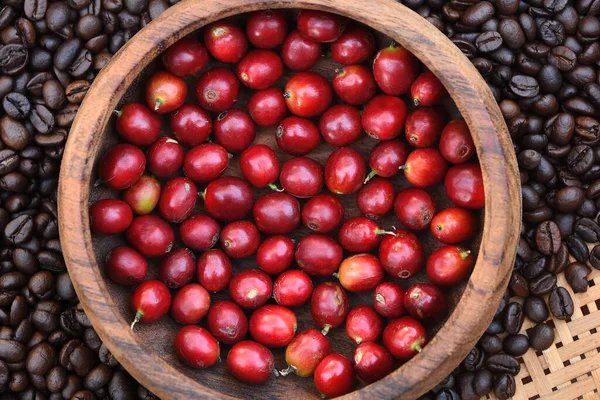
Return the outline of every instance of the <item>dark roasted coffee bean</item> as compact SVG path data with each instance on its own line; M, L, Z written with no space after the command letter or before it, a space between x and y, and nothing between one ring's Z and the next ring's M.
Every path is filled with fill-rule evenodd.
M4 97L2 101L2 105L6 114L13 118L22 120L26 118L31 108L31 105L28 99L23 95L19 93L9 93Z
M3 175L13 171L18 167L20 163L20 159L18 154L12 150L6 149L0 151L0 175Z
M24 0L24 11L26 15L30 20L37 21L43 19L45 15L48 5L47 0Z
M569 255L568 249L566 245L562 244L557 254L552 255L546 265L546 270L551 273L557 274L563 271L568 263L568 259Z
M509 283L509 287L515 295L521 297L525 297L529 295L529 289L527 280L523 276L517 272L513 271L510 282Z
M514 75L511 80L509 87L512 92L516 95L522 98L531 98L535 96L539 93L539 87L538 83L536 79L532 77L524 75Z
M552 94L545 94L538 99L533 105L533 111L537 114L542 117L549 117L555 114L559 109L559 104L557 98Z
M27 241L32 236L33 232L33 222L31 216L26 214L18 217L9 222L6 226L4 230L4 235L7 240L14 245L18 245L23 243Z
M493 334L484 334L479 341L479 344L484 351L489 354L494 354L499 353L502 349L502 341L497 335Z
M563 105L566 110L577 114L589 116L595 116L596 112L596 108L587 100L581 97L577 96L578 97L572 97L565 101Z
M504 373L495 378L493 391L495 395L498 400L507 400L513 397L516 391L516 385L514 377L510 374Z
M579 218L576 223L574 230L576 234L587 242L592 243L600 242L600 226L595 222L589 218Z
M549 306L553 316L558 319L565 320L571 317L573 313L574 309L573 302L570 295L567 290L561 287L556 287L551 293L549 297Z
M529 341L527 336L522 334L516 334L514 335L509 335L504 339L503 346L504 351L508 354L517 357L521 356L526 353L529 348Z
M564 27L560 21L554 20L547 20L541 24L539 29L540 35L541 40L545 43L551 46L556 46L561 45L564 41L566 37L566 32Z
M42 89L43 85L46 81L54 79L53 74L46 72L40 72L35 75L27 82L26 87L28 91L32 94L36 96L42 96Z
M27 317L28 311L28 307L27 300L22 296L16 296L10 308L9 323L12 327L16 327Z
M69 20L69 8L66 2L59 1L50 3L46 12L45 18L48 28L52 31L56 32L61 30L68 24Z
M54 65L56 69L62 70L66 70L75 60L78 54L82 44L79 38L74 38L64 42L56 51L54 54Z
M54 126L54 117L50 111L45 106L41 105L36 105L31 111L29 118L30 121L33 126L39 133L44 134L50 133Z
M465 370L473 372L479 370L485 366L485 353L481 351L475 346L463 361L461 365Z
M524 317L523 310L521 304L516 302L512 302L507 305L504 315L503 321L505 330L509 333L515 334L519 332L523 323Z
M498 374L503 373L507 373L514 376L520 372L520 364L518 360L514 357L506 354L497 354L490 356L487 360L486 365L487 369L493 373Z
M71 126L74 120L76 115L79 108L79 104L68 104L68 105L59 110L55 116L55 120L57 125L63 128L67 128ZM65 133L66 136L66 132Z
M578 145L573 148L567 157L566 162L569 169L575 174L579 175L584 173L588 171L591 167L593 163L594 159L593 151L590 146L584 145Z
M51 369L55 362L56 354L55 348L46 343L41 343L32 348L29 352L26 359L26 367L28 372L37 375L44 375Z
M489 371L485 369L478 371L474 374L473 381L473 389L476 395L479 397L488 395L492 389L493 385L493 374Z
M47 271L39 271L34 275L30 278L28 286L31 293L37 297L41 299L48 299L54 292L55 280L54 276L51 272Z
M0 71L4 74L13 75L18 73L26 67L29 59L29 53L23 44L8 44L0 48Z
M537 253L533 255L531 261L526 264L522 270L521 273L525 278L530 279L534 278L542 273L546 269L547 261L547 257L544 256Z
M68 69L68 71L72 76L77 77L81 77L92 68L92 56L89 50L83 48L78 54L75 59L71 65Z
M455 391L451 389L444 389L436 395L435 400L461 400L461 398L459 394Z
M5 145L11 149L16 150L22 150L30 143L31 136L23 124L19 121L8 116L0 117L0 138Z
M529 333L529 340L531 347L536 350L541 351L545 350L551 346L554 342L555 335L553 328L545 323L538 323Z
M8 363L12 363L21 361L25 359L26 355L26 349L25 345L15 340L0 339L0 360Z
M67 373L63 367L58 364L50 369L46 377L46 386L48 390L52 393L59 393L67 384L67 377L68 379Z
M470 7L465 10L461 17L461 22L468 26L476 26L481 24L485 22L489 19L494 15L494 7L491 2L486 1L482 1L477 3Z
M509 49L505 47L500 47L499 49L491 53L490 53L489 57L494 61L505 66L510 66L514 64L515 60L515 54Z
M13 392L20 392L25 391L29 383L29 379L26 373L22 371L15 371L11 376L10 381L8 385L9 389Z
M533 176L535 180L541 183L547 183L555 177L556 172L554 167L546 158L542 157L538 166L534 171L534 176ZM577 159L575 154L574 161L575 165L579 159ZM546 135L539 135L542 136Z
M582 53L578 54L578 60L580 64L585 65L592 65L600 60L600 42L594 42L585 47Z
M575 133L581 137L586 140L597 140L600 136L600 123L596 119L586 116L578 116L575 121Z
M42 94L45 103L47 107L53 110L57 110L64 106L66 102L66 98L65 94L64 89L60 83L56 80L50 80L45 82L42 88Z
M596 245L592 250L590 253L589 260L590 264L596 269L600 269L600 245Z
M545 302L543 298L535 296L529 296L525 299L523 307L525 314L529 320L536 323L540 323L546 320L549 316L549 312Z
M475 392L474 386L473 385L474 373L466 371L458 375L457 384L459 391L461 399L466 400L479 400L480 395L479 397Z
M557 280L556 275L551 273L547 273L539 276L540 277L535 278L529 282L529 291L534 295L538 296L542 296L551 292L556 286Z
M597 76L595 70L591 66L578 65L573 69L565 74L565 77L568 82L579 88L583 88L587 83L594 82Z
M582 188L575 186L568 186L557 191L555 196L554 203L554 207L559 211L564 213L573 212L577 210L585 200L585 192ZM560 241L553 249L557 251ZM556 227L554 223L554 227Z
M85 388L91 391L95 391L105 386L110 380L112 378L113 372L111 368L103 364L100 364L93 369L89 373L85 378L83 383Z
M120 364L108 349L105 344L102 344L99 349L98 352L98 356L100 360L103 364L107 365L110 367L115 367Z
M538 225L536 232L536 244L538 249L542 254L547 255L555 254L559 251L561 244L561 238L560 231L558 227L555 222L551 221L545 221Z
M548 55L548 62L559 70L563 72L569 71L575 68L577 56L572 50L564 46L557 46L552 49Z
M570 83L563 82L563 83L559 89L556 93L557 98L561 101L565 101L575 96L579 93L578 88L573 85L569 84Z
M55 330L59 328L59 322L57 316L47 311L37 310L31 314L31 318L32 322L37 329L45 333L50 333Z
M532 186L524 185L522 187L523 209L527 211L536 209L539 205L540 201L540 196L530 187Z
M586 263L589 257L589 250L585 241L575 234L568 236L565 243L570 253L577 261Z
M565 277L567 281L575 293L587 292L588 287L588 277L592 270L585 264L578 262L573 262L566 267L565 273Z

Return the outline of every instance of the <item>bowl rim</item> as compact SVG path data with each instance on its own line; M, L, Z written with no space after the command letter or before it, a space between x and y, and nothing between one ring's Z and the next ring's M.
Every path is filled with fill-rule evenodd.
M394 0L348 1L312 0L221 0L209 3L203 0L185 0L171 7L126 43L99 74L89 90L72 126L66 146L60 171L58 201L60 237L65 260L77 294L92 324L107 347L125 368L139 381L162 399L195 398L231 398L188 377L154 353L145 353L140 336L131 331L109 296L94 254L89 225L88 204L91 175L111 112L140 72L166 48L183 37L216 20L255 10L301 8L323 10L349 17L385 34L416 55L445 85L472 133L484 176L485 206L482 240L475 267L455 310L422 352L383 379L346 395L346 399L379 398L413 399L427 391L454 369L472 348L491 320L509 281L520 232L521 200L517 163L508 131L496 101L484 80L467 58L446 36L411 10ZM177 381L164 378L177 375ZM468 311L470 318L460 319Z

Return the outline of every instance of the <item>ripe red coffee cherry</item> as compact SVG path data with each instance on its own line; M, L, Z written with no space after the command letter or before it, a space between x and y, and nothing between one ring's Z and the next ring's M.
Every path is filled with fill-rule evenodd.
M283 64L281 58L274 51L266 50L253 50L244 57L237 66L237 76L240 81L248 87L255 90L261 90L266 89L274 85L283 73Z
M403 164L405 163L409 153L409 149L407 145L399 140L388 140L380 143L373 148L369 156L369 166L371 170L366 179L366 182L377 175L386 178L392 177L398 174Z
M160 183L154 178L150 176L142 176L137 182L124 192L123 199L131 208L134 213L140 215L146 215L153 211L158 203L160 197L161 189Z
M190 367L202 369L207 368L213 365L219 360L220 350L218 341L212 336L208 330L198 326L190 325L180 329L175 338L174 346L176 355L179 359Z
M354 368L359 378L363 381L368 384L379 380L386 376L394 370L394 363L391 355L384 347L372 342L361 343L354 351L353 356L353 362Z
M147 257L157 257L162 256L170 252L173 246L174 240L174 234L172 228L162 219L153 215L142 215L134 218L126 233L127 240L138 252Z
M422 188L434 185L439 183L443 180L449 165L436 148L420 148L414 150L409 154L405 164L401 167L407 180L414 186Z
M260 126L266 127L278 125L287 113L287 109L283 95L283 92L278 87L273 87L253 93L248 102L248 111L255 123Z
M340 104L330 107L321 117L319 123L319 129L326 142L334 146L341 147L347 146L353 143L361 137L363 132L361 122L361 115L357 108L346 104Z
M196 283L192 283L182 287L173 298L171 309L171 315L175 321L183 325L191 325L196 324L202 320L209 310L211 302L209 294L204 287Z
M296 229L300 223L300 205L297 199L290 195L285 193L268 193L258 198L253 208L253 215L257 226L260 231L268 235L287 234Z
M245 110L235 108L222 112L217 118L214 125L214 133L217 140L226 150L233 153L241 151L245 149L254 141L256 134L256 128L250 116Z
M106 259L104 266L105 271L107 275L112 281L125 286L130 286L138 284L145 279L147 273L148 267L147 263L144 257L133 249L126 246L119 246L110 250Z
M406 120L408 111L406 105L402 99L398 97L385 95L378 95L370 100L367 104L362 115L362 125L367 134L375 139L383 141L393 139L402 133Z
M383 282L375 288L373 297L374 303L374 309L382 316L388 318L396 318L400 317L406 313L404 305L404 289L398 284L394 282Z
M249 147L243 151L240 157L240 168L244 178L254 186L259 187L271 186L277 179L279 175L280 167L276 154L268 145L258 144Z
M159 211L162 217L169 221L178 223L183 221L190 216L194 209L198 197L198 193L196 187L192 181L183 177L178 177L167 182L161 194L158 206Z
M245 309L255 309L265 304L271 296L272 292L272 282L268 275L258 269L246 269L233 276L229 285L229 294L233 301Z
M270 275L276 275L286 270L291 264L294 259L294 242L289 237L281 235L270 237L264 240L257 249L256 260L258 267Z
M143 174L146 164L146 160L143 152L137 147L130 144L119 144L110 149L102 158L99 164L99 178L104 184L113 189L122 190L132 186Z
M214 68L204 73L198 80L195 87L196 98L199 105L206 110L214 112L222 112L232 107L237 100L240 88L238 80L233 72L225 68Z
M170 252L161 262L159 268L159 277L161 281L170 288L179 288L190 282L196 272L196 262L192 252L185 248L179 248Z
M183 38L172 45L163 53L162 58L163 63L168 71L178 76L186 76L195 74L199 72L208 64L209 58L208 52L202 43L196 40L188 38Z
M347 65L354 64L359 64L371 57L375 50L375 38L372 32L363 26L357 25L352 25L346 29L338 39L331 44L331 49L332 57L336 62Z
M333 79L332 84L334 90L337 96L344 102L353 105L363 104L370 100L376 93L377 87L371 70L364 66L360 65L348 65L336 70L336 74Z
M248 320L242 309L237 305L230 301L218 301L211 306L208 312L207 319L207 326L210 331L220 343L228 344L233 344L242 340L246 335L248 331Z
M350 194L358 190L363 184L366 173L366 165L360 153L352 148L345 147L336 150L331 153L328 158L325 165L325 184L330 191L336 194Z
M311 299L311 313L313 320L319 327L323 328L322 332L325 336L331 328L335 328L339 326L344 322L349 311L349 305L347 295L344 289L338 283L330 282L326 282L317 286L314 290Z
M340 229L338 236L338 240L342 247L347 251L357 253L370 252L375 249L380 242L383 235L394 235L394 232L389 232L382 229L380 227L376 222L365 217L353 217L346 220Z
M221 20L211 24L204 30L204 42L208 50L213 57L218 60L225 63L236 63L240 61L248 49L248 43L243 31L237 26L231 23Z
M435 321L439 320L445 316L448 310L445 294L436 286L428 283L417 283L407 289L404 298L404 302L407 312L414 318L423 321Z
M89 209L90 221L90 228L94 233L106 235L112 235L124 232L131 224L133 220L133 214L129 205L124 201L116 199L104 199L95 202Z
M247 340L235 344L231 349L227 356L227 366L228 370L233 376L242 381L252 384L260 384L265 382L270 378L273 373L275 363L273 354L264 346L256 342Z
M149 172L158 178L168 178L175 174L182 166L184 157L184 151L182 146L174 139L167 137L161 137L151 145L147 152L147 164Z
M408 360L421 351L427 342L426 331L420 323L411 317L406 316L395 320L391 321L385 329L383 335L383 342L385 346L391 353L394 357L400 360Z
M390 95L401 95L407 93L413 83L417 79L419 72L419 61L414 55L404 48L399 46L390 46L379 51L374 59L373 70L375 79L379 87L386 93Z
M211 182L221 176L225 171L229 164L230 155L224 147L218 144L212 143L204 143L189 150L185 156L183 163L183 173L194 182L203 183Z
M301 377L307 377L312 376L317 366L325 356L331 353L332 347L329 339L317 330L311 328L299 333L290 343L286 348L285 357L288 368L280 371L280 374L284 376L292 372Z
M313 234L303 237L299 242L295 254L295 259L299 267L305 272L313 276L329 276L336 272L342 260L343 254L342 247L331 237L319 234Z
M457 246L444 246L433 252L427 261L426 271L429 279L433 284L448 287L456 285L466 278L475 264L475 260L470 251Z
M131 308L135 313L135 317L129 329L133 329L136 323L141 322L155 322L162 318L169 310L171 303L171 296L167 287L161 282L157 280L148 280L140 283L133 291L131 298Z
M195 250L201 251L205 251L213 247L218 241L220 233L220 228L217 222L209 216L204 214L195 214L184 221L179 228L179 233L181 238L185 245Z
M249 321L249 330L253 339L262 344L268 347L282 347L287 345L293 338L295 334L297 326L297 321L295 313L288 308L278 305L265 305L253 312Z
M342 221L344 216L344 207L342 203L337 197L327 194L318 194L307 201L302 210L302 223L312 231L320 233L326 233L332 231L338 227Z
M469 163L455 166L449 169L445 178L445 190L448 197L452 202L461 207L472 209L479 209L485 207L485 198L482 174L480 164Z
M395 230L395 236L385 236L381 242L379 250L379 258L382 265L386 272L392 276L404 279L412 277L422 268L424 261L424 257L422 245L419 239L413 234L404 230Z
M147 105L156 112L162 114L170 112L175 110L183 104L187 96L187 85L181 78L167 71L158 71L147 80L146 85L146 91L145 96Z
M329 106L332 100L332 91L328 81L322 76L314 72L299 72L291 77L286 83L284 95L288 109L295 115L306 118L315 117L323 113Z
M346 321L346 332L349 338L357 344L360 344L366 342L376 342L381 335L383 328L383 321L373 308L363 305L353 308L348 315Z
M312 282L309 276L304 272L300 270L290 270L282 273L278 276L274 283L273 292L273 297L278 304L289 307L294 307L302 305L310 299L313 288Z
M414 230L422 230L427 228L430 224L432 219L436 212L436 206L433 198L427 191L417 188L408 188L398 193L394 203L394 210L398 219L406 228Z
M440 151L444 158L450 162L456 164L461 164L470 160L475 154L475 147L469 130L465 121L463 120L453 120L446 125L442 132L439 144Z
M347 258L340 264L338 275L340 283L345 289L351 292L363 292L374 289L383 280L385 272L378 258L371 254L367 254L363 253L354 255Z
M287 31L287 22L282 12L278 10L266 10L262 11L257 11L250 14L246 22L246 35L251 44L258 48L273 48L281 44L285 38Z
M331 398L340 396L349 393L353 390L355 383L355 376L354 369L351 362L346 358L340 354L330 354L323 359L318 365L314 373L314 378L315 386L323 398Z
M457 207L451 207L441 211L433 217L430 227L433 235L436 239L445 244L455 244L463 242L473 238L477 233L477 220L475 215L468 211Z
M405 133L408 141L412 146L419 147L428 147L434 145L440 137L445 123L445 116L443 111L439 108L423 107L419 107L412 110L408 115L406 121Z
M242 219L251 211L254 201L254 195L251 186L245 181L237 177L225 176L213 181L209 183L203 195L204 199L204 204L208 213L217 220L225 222L230 222Z
M232 258L242 258L247 257L255 253L260 243L260 235L257 228L252 222L244 220L233 222L224 227L220 237L221 246L228 256Z
M225 253L219 249L211 249L202 253L198 259L197 268L197 279L199 283L209 291L214 292L226 289L232 275L232 263Z
M317 148L321 141L320 132L316 125L310 120L294 116L291 116L284 119L278 127L276 133L276 141L281 150L289 154L296 156L304 156Z
M298 16L297 26L300 33L306 37L321 43L328 42L332 42L339 38L345 28L347 23L347 19L338 15L322 11L303 9Z
M416 107L417 106L430 106L434 105L443 99L448 94L444 86L436 76L430 71L425 71L419 75L411 87L411 97Z
M116 130L122 138L131 143L138 146L149 146L160 136L161 123L159 117L142 104L133 103L129 103L124 105L122 109L115 112L116 116Z
M280 176L280 182L284 190L291 195L301 198L313 197L320 192L323 186L323 168L319 163L309 158L303 157L297 157L289 160L283 164Z
M375 178L366 183L360 190L356 198L357 205L361 213L368 218L375 219L381 218L391 210L394 204L395 189L393 184L390 180L381 178Z
M171 115L170 120L170 126L171 130L177 139L190 146L196 146L202 143L208 138L212 131L213 127L212 121L210 115L200 107L192 104L184 104Z
M313 67L320 58L322 53L322 48L319 43L303 36L296 30L294 30L286 37L282 47L281 54L284 63L286 67L294 71L305 71Z

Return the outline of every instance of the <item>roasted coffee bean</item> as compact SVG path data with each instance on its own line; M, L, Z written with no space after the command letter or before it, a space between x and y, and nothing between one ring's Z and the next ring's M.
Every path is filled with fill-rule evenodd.
M566 267L565 273L565 277L567 281L575 293L586 292L588 288L588 277L592 270L585 264L580 262L573 262Z
M524 98L531 98L535 96L539 93L539 85L536 79L530 76L524 75L516 75L512 77L510 82L509 87L512 92L519 97Z
M475 393L474 384L473 386L474 373L465 371L459 375L457 380L457 384L461 399L466 400L478 400L480 396Z
M589 117L585 116L581 116L576 118L575 123L575 133L585 140L590 140L590 141L598 139L600 136L600 123L596 119Z
M28 377L26 373L22 371L17 371L12 373L11 378L8 385L9 389L13 392L20 392L25 391L29 383Z
M533 295L540 296L550 293L556 286L557 280L556 275L550 273L546 273L541 275L534 279L529 282L529 290Z
M27 318L28 312L28 307L27 300L22 296L16 296L11 306L10 310L9 319L8 323L9 323L11 327L17 327L21 322Z
M11 149L18 151L24 149L29 143L31 136L23 124L17 120L5 115L4 117L0 118L0 138L5 145Z
M525 278L530 279L534 278L542 273L546 269L547 261L548 261L546 257L538 253L533 255L531 261L527 263L523 269L522 269L521 273Z
M21 361L25 359L26 355L26 349L25 345L15 340L4 339L0 339L0 360L9 363L13 363Z
M544 221L537 226L535 239L537 247L542 254L547 255L555 254L559 251L561 244L561 238L560 231L558 227L555 222L551 221Z
M102 344L99 349L98 352L98 356L101 362L106 365L113 368L120 364L104 344Z
M131 398L135 395L134 390L134 386L131 377L124 371L120 370L115 372L112 378L109 383L108 390L112 398L116 400L123 400Z
M15 245L21 244L25 242L31 238L33 231L33 225L32 216L24 214L14 219L7 224L4 230L4 235L9 242Z
M461 365L465 370L473 372L479 370L485 366L485 353L481 351L475 346L463 361Z
M38 272L30 278L28 286L31 293L37 297L41 299L47 299L51 297L54 292L55 282L55 277L51 272L42 270Z
M56 354L55 348L46 343L40 343L31 349L28 354L26 360L26 367L28 372L37 375L44 375L51 369L55 362Z
M502 349L502 341L497 335L493 334L489 334L485 333L479 341L479 345L486 353L490 354L494 354L499 353Z
M44 134L50 133L54 126L54 117L50 111L45 106L41 105L36 105L30 112L29 120L33 126L39 133Z
M57 112L55 119L56 123L59 127L66 128L70 127L72 124L79 108L79 104L68 104ZM65 134L66 136L66 131Z
M541 40L548 45L553 46L557 46L563 43L566 37L566 32L564 27L560 21L554 20L547 20L541 24L539 28L540 36Z
M461 400L461 398L459 394L455 391L451 389L444 389L435 396L435 400Z
M75 81L68 85L65 90L67 99L70 103L79 104L82 102L90 87L90 83L85 80L78 80L80 81Z
M525 297L529 295L529 289L527 280L517 271L513 271L510 282L509 283L509 287L515 295L521 297Z
M0 150L0 175L4 175L12 171L19 167L20 161L19 155L15 151L7 149L3 149L5 150Z
M54 67L60 70L66 70L75 60L80 50L82 45L81 41L77 38L72 38L74 39L67 40L58 48L54 54Z
M591 243L595 243L600 241L600 226L590 218L578 218L575 225L574 230L576 234L587 242Z
M50 80L45 82L42 88L42 94L45 103L47 107L53 110L57 110L64 106L66 102L66 98L64 89L60 83L56 80Z
M520 364L518 360L514 357L507 354L496 354L491 356L487 359L486 366L488 370L495 374L506 373L515 376L520 372Z
M565 46L557 46L553 47L547 57L549 63L561 71L564 72L570 71L575 68L576 64L577 58L576 54L570 49Z
M545 323L538 323L529 333L529 338L530 346L534 349L540 351L546 350L548 348L554 343L555 334L554 333L554 329Z
M523 323L524 317L523 310L521 304L516 302L512 302L507 305L504 315L503 321L505 330L509 333L514 334L519 332Z
M89 50L83 48L77 55L75 59L71 65L68 69L68 71L72 76L77 77L81 77L92 68L92 56Z
M591 65L597 62L600 58L600 42L594 42L585 47L582 53L578 54L578 62L583 65Z
M521 356L526 353L529 348L529 340L527 336L522 334L516 334L514 335L509 335L504 339L503 346L503 350L508 354L517 357Z
M566 159L567 165L571 171L575 174L579 175L584 173L588 171L591 167L593 163L594 159L593 151L590 146L584 145L579 145L574 147L568 155Z
M574 309L573 302L570 295L567 290L561 287L556 287L551 293L549 297L549 306L553 316L558 319L565 320L571 317L573 313Z
M510 374L504 373L495 378L493 391L496 397L500 400L505 400L509 399L513 397L516 391L516 385L514 377Z
M63 367L58 364L50 369L46 377L46 386L48 390L52 393L59 393L67 384L68 377L67 373Z
M485 1L481 1L466 9L461 17L461 22L468 26L476 26L481 24L485 22L489 19L494 15L494 7L491 2Z
M89 373L85 378L83 383L85 388L91 391L95 391L105 386L110 380L112 378L113 372L111 368L103 364L100 364L93 369Z
M19 93L9 93L4 97L2 101L2 105L6 114L13 118L22 120L26 118L29 113L31 109L31 105L28 99L23 95Z
M501 20L499 24L498 31L502 37L503 41L509 48L514 50L520 48L524 45L526 38L524 33L518 21L510 18L506 18Z
M578 236L578 235L574 234L569 236L566 240L566 245L571 255L578 261L584 263L588 261L589 255L589 250L584 240Z
M23 44L8 44L0 48L0 71L4 74L13 75L19 73L26 67L29 60L29 53Z
M559 251L555 254L550 257L546 265L546 270L551 273L557 274L563 271L566 267L568 263L569 254L568 249L566 245L562 244Z

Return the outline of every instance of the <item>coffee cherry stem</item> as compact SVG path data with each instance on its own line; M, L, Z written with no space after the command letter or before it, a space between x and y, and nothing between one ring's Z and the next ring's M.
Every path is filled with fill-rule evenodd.
M121 116L123 112L121 111L123 110L119 110L115 109L114 111L113 109L113 113L117 118Z
M284 192L284 189L278 187L276 184L272 183L268 185L270 189L271 188L273 191L280 192Z
M377 172L375 170L371 170L363 182L363 184L365 184L369 181L374 177L377 176Z
M399 170L403 170L404 171L408 169L408 165L404 164L404 165L399 166Z
M331 325L327 324L325 324L321 332L325 337L328 333L331 327Z
M410 347L414 350L420 353L422 350L422 349L421 345L417 342L416 342Z
M295 371L294 367L293 367L290 365L288 365L288 367L284 369L278 371L276 370L274 371L279 373L278 374L284 377L291 373Z
M138 323L142 317L144 313L140 310L139 309L136 313L135 317L133 321L130 326L130 329L133 330L136 323Z
M397 236L397 234L395 232L391 231L387 231L383 229L376 229L375 232L375 234L379 236L380 235L386 235Z
M158 111L159 110L161 105L163 104L163 101L158 98L155 101L154 107L154 111Z
M471 251L469 250L464 250L460 252L460 256L463 260L467 258L471 253Z
M413 102L416 108L417 106L418 108L418 106L420 102L420 100L419 99L415 97L413 100Z

